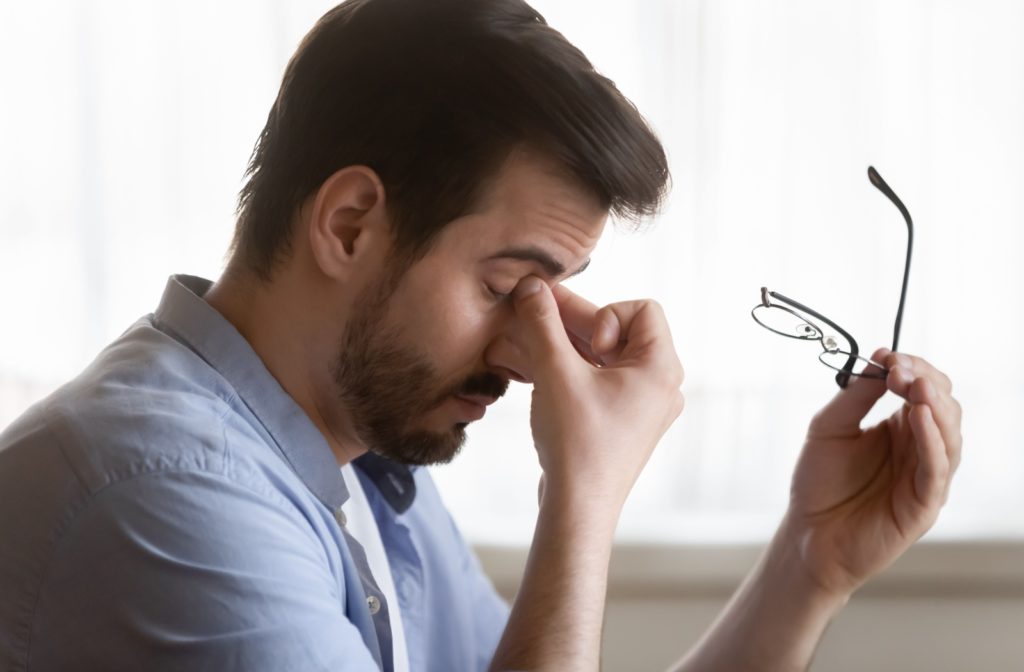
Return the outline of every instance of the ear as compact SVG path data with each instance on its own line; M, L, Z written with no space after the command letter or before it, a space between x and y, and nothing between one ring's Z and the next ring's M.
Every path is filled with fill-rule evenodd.
M353 269L367 259L375 259L387 251L391 243L390 224L386 213L384 188L376 172L365 166L348 166L332 174L321 186L314 199L308 225L310 246L313 256L323 274L337 280L344 280L351 274Z

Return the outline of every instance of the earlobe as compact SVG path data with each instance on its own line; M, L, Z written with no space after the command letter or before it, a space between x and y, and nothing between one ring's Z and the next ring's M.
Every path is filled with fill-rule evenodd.
M389 234L385 208L384 188L377 174L370 168L363 166L348 166L332 174L321 186L314 197L308 221L309 242L313 258L324 274L338 280L344 280L364 258L374 256L378 245L388 245Z

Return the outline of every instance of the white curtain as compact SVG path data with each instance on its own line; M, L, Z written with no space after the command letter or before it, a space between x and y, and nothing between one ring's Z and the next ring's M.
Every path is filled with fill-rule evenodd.
M1024 284L1024 5L1007 0L823 2L536 0L537 7L631 97L663 138L670 156L675 186L667 209L645 234L609 233L596 250L592 268L569 285L598 303L650 295L665 304L686 370L687 409L659 447L623 513L622 539L669 543L764 539L785 507L789 476L810 417L837 389L814 347L765 333L749 317L763 284L814 307L848 329L866 351L891 342L906 244L905 226L895 208L866 181L866 167L874 164L908 206L917 228L901 349L926 356L951 375L964 410L964 463L935 537L1024 536L1024 446L1017 420L1024 412L1024 357L1017 342L1024 327L1019 296ZM178 271L217 276L230 234L235 193L291 50L330 2L65 2L0 6L0 310L0 426L82 368L106 342L155 306L167 275ZM443 494L473 541L521 544L531 535L538 472L527 425L528 389L518 387L470 432L470 441L454 465L434 470ZM899 408L897 399L885 399L871 420Z

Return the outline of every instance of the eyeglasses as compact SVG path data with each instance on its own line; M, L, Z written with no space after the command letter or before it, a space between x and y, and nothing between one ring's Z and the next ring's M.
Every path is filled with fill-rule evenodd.
M835 379L840 388L845 388L851 377L862 377L880 379L885 379L889 371L883 365L860 355L858 346L854 338L837 324L820 313L786 296L761 287L761 302L752 309L751 314L757 323L775 333L794 339L819 342L823 351L819 355L819 361L838 372ZM895 320L892 351L897 352L908 281L913 241L913 224L907 208L873 167L868 167L868 175L870 182L897 207L905 219L908 231L906 260L898 311ZM822 323L834 330L835 334L828 332L817 323Z

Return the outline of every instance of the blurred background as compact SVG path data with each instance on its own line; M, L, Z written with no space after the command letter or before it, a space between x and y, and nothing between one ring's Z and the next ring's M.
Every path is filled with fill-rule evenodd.
M818 346L773 336L749 317L763 285L808 304L845 327L867 352L891 342L906 248L906 228L897 211L867 180L866 167L873 164L906 203L917 226L900 349L927 357L950 375L965 411L963 463L942 519L921 545L858 595L824 639L816 670L1003 670L1024 668L1024 357L1021 353L1024 219L1024 3L1007 0L848 0L843 2L724 0L535 0L536 7L634 101L666 144L675 185L664 212L641 233L610 231L596 249L591 270L568 284L597 304L649 295L664 304L686 372L687 409L656 451L622 515L609 593L605 662L607 670L660 670L698 636L753 562L785 508L791 471L809 418L837 390L831 373L817 361ZM276 93L285 64L302 36L333 1L62 1L0 4L0 340L0 427L82 369L106 343L155 307L170 273L218 276L232 230L235 199L249 155ZM527 423L530 390L518 386L476 426L460 458L433 473L452 512L502 591L512 596L532 531L539 473ZM885 397L869 418L876 421L900 406Z

